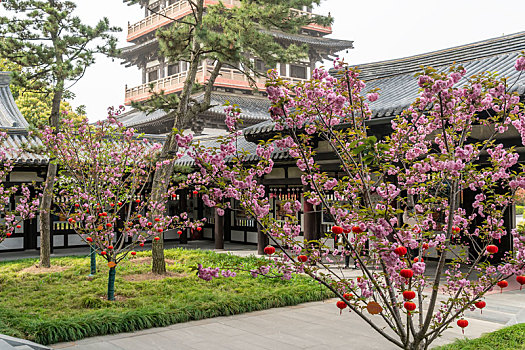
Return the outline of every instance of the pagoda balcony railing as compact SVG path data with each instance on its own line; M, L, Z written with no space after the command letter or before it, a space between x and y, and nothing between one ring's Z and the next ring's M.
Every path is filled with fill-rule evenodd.
M150 15L138 22L133 24L128 24L128 31L127 40L132 41L143 35L153 31L173 21L181 18L192 13L192 10L188 0L180 0L160 10L156 13ZM331 27L326 27L315 24L311 24L304 27L307 29L313 30L329 34L332 33ZM240 0L222 0L223 4L227 7L231 8L240 5ZM297 14L306 16L310 18L320 16L309 12L295 9L290 10ZM206 6L219 4L219 0L205 0L204 5Z
M187 15L192 13L192 9L188 0L180 0L158 11L158 13L154 13L150 15L138 22L133 24L128 24L128 33L127 40L131 41L145 34L155 30L177 19L179 19ZM221 0L226 7L240 6L240 0ZM205 0L204 5L206 6L219 4L219 0Z
M133 102L137 102L146 100L150 98L154 92L164 91L165 94L180 92L184 88L184 83L187 77L187 71L163 78L131 88L126 87L125 92L125 104L129 105ZM249 90L256 87L260 90L265 90L266 77L252 76L252 81L248 77L239 70L230 68L224 68L220 70L220 74L215 81L214 86L219 87L236 89ZM196 82L203 85L210 77L213 67L204 65L197 70ZM285 79L294 83L302 82L304 79L289 77L282 77Z

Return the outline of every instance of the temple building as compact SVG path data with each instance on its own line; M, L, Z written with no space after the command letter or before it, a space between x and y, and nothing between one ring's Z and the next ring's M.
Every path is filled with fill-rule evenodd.
M142 84L134 87L125 86L125 105L147 100L152 96L150 85L153 84L153 91L158 92L162 90L167 94L178 93L182 90L189 66L187 62L171 62L159 54L159 44L155 36L156 30L170 25L175 21L192 13L188 0L140 0L140 5L144 10L144 18L137 23L129 24L127 40L131 45L122 49L122 57L128 67L135 66L142 72ZM254 125L268 119L269 102L265 95L265 79L261 76L251 76L255 83L255 87L243 72L233 67L223 67L215 83L211 101L212 108L201 114L186 127L198 135L212 136L225 131L223 106L226 101L239 106L243 112L244 126ZM309 79L312 69L324 59L333 59L336 53L353 47L352 41L331 39L325 36L332 33L331 27L325 27L315 24L311 24L302 28L301 33L291 34L275 30L267 32L279 43L284 46L295 44L308 46L308 58L294 63L278 63L276 68L282 77L295 82ZM137 110L133 110L120 117L125 125L150 134L160 134L169 132L174 124L165 111L159 111L149 114ZM204 60L199 68L196 83L205 83L213 69L213 62ZM251 61L259 72L265 73L268 69L265 63L254 56ZM240 6L240 0L222 0L223 4L228 7ZM308 7L300 10L291 10L305 16L315 16ZM218 0L205 0L205 6L217 4ZM202 92L193 96L197 101L203 98Z

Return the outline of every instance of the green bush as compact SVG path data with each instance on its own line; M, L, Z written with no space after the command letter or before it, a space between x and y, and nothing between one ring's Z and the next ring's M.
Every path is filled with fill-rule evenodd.
M524 214L525 206L516 205L516 215L522 215Z

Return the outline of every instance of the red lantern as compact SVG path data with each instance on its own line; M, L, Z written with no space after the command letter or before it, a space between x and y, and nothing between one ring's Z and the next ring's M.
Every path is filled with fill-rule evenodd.
M303 263L307 261L308 259L309 258L305 255L300 255L297 257L298 261Z
M346 234L350 233L351 231L351 229L345 229L342 231Z
M110 223L108 223L105 225L109 228L113 227L112 226L112 224Z
M195 195L199 194L198 193L198 191L194 190L193 193Z
M160 227L157 231L160 233L164 232L163 231L162 227L161 229Z
M110 203L110 206L113 207L115 206L114 203Z
M177 234L180 235L182 234L182 231L178 230L180 231L177 231Z
M452 233L455 234L459 234L460 232L460 228L458 227L452 227Z
M87 237L86 240L86 241L91 242L93 242L93 239L91 237Z
M350 299L354 296L350 293L344 293L343 296L343 298L347 300L352 300Z
M410 314L410 312L415 310L416 308L416 304L412 302L408 301L404 303L404 307Z
M357 234L361 233L363 232L360 226L353 226L352 228L352 232L356 233Z
M139 246L142 247L144 246L144 243L140 243Z
M142 216L143 215L138 214L137 217L138 218L140 219Z
M347 306L347 305L344 301L339 300L336 304L337 306L340 310L340 314L342 314L342 310L346 308Z
M159 241L160 239L160 237L155 237L154 239L155 241Z
M424 262L423 258L422 257L420 261L418 257L415 257L413 260L414 263L419 262L419 261Z
M121 206L122 206L123 203L122 202L118 202L118 205Z
M486 307L486 302L481 300L482 301L477 301L474 305L481 310L481 315L482 313L482 309Z
M111 244L109 247L108 245L108 249L111 250L114 248Z
M341 234L342 232L343 234L343 228L339 226L333 226L331 230L333 231L331 232L337 235Z
M403 246L400 246L394 249L395 254L397 254L399 256L404 256L407 252L407 248Z
M21 225L16 225L17 230L18 229L21 228Z
M412 277L413 275L413 271L410 269L403 269L400 271L400 275L405 278L408 279Z
M429 244L428 243L424 243L422 246L423 250L428 250L429 248Z
M508 282L506 280L502 280L502 281L497 282L497 285L501 288L501 292L502 294L503 288L509 287L508 286Z
M403 295L404 299L409 300L411 300L415 298L416 297L416 293L414 291L408 290L407 291L403 291Z
M136 203L139 204L141 202L140 199L135 200Z
M77 202L74 206L77 208L80 206Z
M498 251L499 250L497 246L493 245L488 245L486 249L489 254L496 254Z
M275 252L275 248L272 246L268 246L264 248L264 250L265 254L270 255L274 254Z
M516 277L516 281L520 284L520 289L521 291L522 287L525 283L525 277L524 275L520 275Z
M104 251L103 250L100 254L104 256L104 255L108 254Z
M464 319L461 319L457 321L457 325L462 328L462 332L464 335L464 328L466 328L467 327L469 323L468 321Z
M158 217L154 219L157 223L158 222L160 221L160 217L159 219Z
M137 255L136 254L135 250L134 252L133 250L130 254L133 256Z
M9 237L13 234L11 232L7 232L6 235L8 237Z
M148 222L147 225L147 226L151 227L153 225L152 222Z
M200 232L201 230L202 232L202 226L201 228L200 226L195 229Z

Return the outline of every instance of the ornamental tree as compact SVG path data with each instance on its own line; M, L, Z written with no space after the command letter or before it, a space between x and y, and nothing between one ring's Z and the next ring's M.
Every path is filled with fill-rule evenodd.
M300 31L301 27L314 23L326 25L331 24L333 18L318 16L305 16L289 10L318 5L321 0L273 0L241 1L235 6L227 6L221 1L214 5L204 0L187 1L192 11L189 15L180 19L173 19L173 24L158 30L156 34L162 56L174 62L183 61L188 63L188 70L182 91L177 95L155 94L145 107L146 110L162 109L170 112L173 122L173 129L163 147L160 159L167 159L178 151L176 135L201 113L211 108L211 95L216 79L221 73L222 68L238 68L251 81L262 74L257 71L253 57L258 57L270 68L278 62L291 62L299 60L307 56L308 49L307 45L295 45L281 46L270 33L275 30L287 33L295 33ZM152 192L159 198L168 190L162 182L171 176L173 168L164 166L155 173ZM166 271L162 244L162 239L153 245L153 257L152 272L162 274ZM199 67L205 59L214 63L210 76L204 84L200 85L196 82ZM126 3L140 3L151 11L148 0L122 0ZM191 96L197 88L204 92L202 101L198 101Z
M330 290L340 299L335 306L354 312L386 339L402 349L427 349L437 337L454 324L464 329L469 324L463 317L466 310L491 306L480 302L486 292L495 287L504 289L514 274L520 284L525 283L525 232L504 225L503 214L514 202L517 189L525 188L525 176L516 149L503 147L501 140L510 128L515 128L521 136L521 143L525 144L525 115L519 95L511 90L513 83L489 73L466 77L464 67L453 67L446 73L427 68L416 78L421 91L415 102L391 122L392 133L380 140L372 134L366 122L372 117L367 100L374 101L380 96L377 91L367 93L357 71L337 62L335 77L322 69L315 70L310 81L294 85L282 80L273 71L266 90L273 104L270 115L281 134L257 147L258 162L254 164L243 163L243 153L237 149L235 123L239 112L229 106L231 134L217 150L198 149L193 155L200 170L191 179L199 185L207 205L217 206L234 199L255 218L272 243L281 249L271 255L270 263L254 273L262 275L274 270L287 279L293 273L307 274ZM317 240L302 240L299 219L303 203L291 200L284 202L287 219L279 222L271 217L269 201L256 179L272 171L271 155L277 151L286 152L295 160L305 187L304 202L323 210L335 224L331 232ZM321 141L329 147L339 166L339 176L326 172L316 158L315 145ZM358 279L344 278L341 269L346 256L352 257L362 274ZM510 234L514 247L496 258L495 253L501 249L500 239ZM525 71L525 57L520 57L515 66L518 71ZM468 192L474 201L461 201ZM336 235L336 246L328 245ZM476 141L481 133L488 136Z
M21 67L21 70L14 70L12 82L20 87L19 92L32 92L51 97L49 119L49 125L58 132L62 99L66 97L68 88L82 78L88 66L94 63L96 53L112 55L116 54L116 38L111 35L121 29L110 26L107 17L100 20L94 27L84 24L74 13L76 6L74 2L66 0L4 0L1 5L8 15L0 17L0 56ZM50 266L51 229L50 212L52 201L53 186L56 174L56 165L52 160L49 164L41 203L40 218L40 235L41 239L40 256L40 265L45 268Z
M114 300L114 285L117 265L129 255L134 256L136 247L142 247L147 240L159 241L161 233L170 228L197 225L189 222L187 215L183 213L178 216L170 216L166 214L166 197L162 202L152 201L148 188L152 174L159 165L157 161L158 152L162 145L136 135L133 129L126 129L115 118L123 109L112 112L107 120L98 122L93 127L85 120L78 126L70 120L65 121L63 131L54 134L52 127L47 127L42 133L43 142L56 160L60 168L55 191L57 211L59 215L65 216L73 230L93 249L107 261L109 269L107 300ZM178 188L172 186L169 193L173 194Z
M19 186L7 184L9 176L13 169L18 157L20 150L14 149L6 142L7 136L6 132L0 131L0 205L1 209L0 214L0 244L6 237L10 237L15 231L15 229L20 228L23 220L32 219L34 218L39 205L39 201L38 197L33 196L30 188L25 183Z

